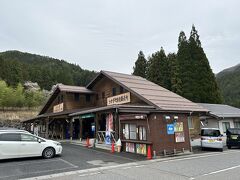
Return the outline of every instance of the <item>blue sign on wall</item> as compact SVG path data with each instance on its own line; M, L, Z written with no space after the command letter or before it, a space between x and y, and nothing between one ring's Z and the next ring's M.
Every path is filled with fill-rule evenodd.
M174 134L174 124L167 124L167 134Z

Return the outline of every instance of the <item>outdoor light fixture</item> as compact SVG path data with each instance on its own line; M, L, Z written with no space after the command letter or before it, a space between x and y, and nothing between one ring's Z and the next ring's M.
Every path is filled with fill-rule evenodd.
M166 115L164 116L165 120L170 120L170 116Z
M174 116L173 118L174 120L178 120L178 116Z

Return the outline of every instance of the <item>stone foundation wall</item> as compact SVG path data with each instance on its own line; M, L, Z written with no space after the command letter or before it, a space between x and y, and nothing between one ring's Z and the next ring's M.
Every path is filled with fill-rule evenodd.
M39 112L39 108L0 108L0 127L9 127L20 128L22 127L21 122L27 119L29 119L35 117Z

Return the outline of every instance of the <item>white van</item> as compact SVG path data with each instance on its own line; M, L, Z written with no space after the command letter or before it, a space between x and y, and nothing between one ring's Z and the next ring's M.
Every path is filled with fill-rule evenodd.
M45 139L34 135L26 131L22 130L17 130L12 129L8 130L0 130L0 159L20 158L24 157L28 157L41 156L45 158L51 158L62 153L62 147L60 143L55 141Z
M219 129L217 128L202 128L201 131L201 145L202 149L207 148L215 148L221 150L219 151L223 151L223 135L221 134Z

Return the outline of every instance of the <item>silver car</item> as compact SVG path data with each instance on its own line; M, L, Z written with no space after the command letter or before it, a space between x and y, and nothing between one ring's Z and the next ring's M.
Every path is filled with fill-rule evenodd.
M217 128L202 128L201 131L201 145L202 149L208 148L212 148L219 149L221 151L223 151L223 135L221 134L219 129Z

